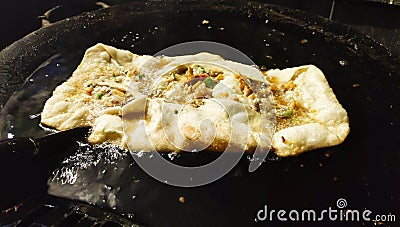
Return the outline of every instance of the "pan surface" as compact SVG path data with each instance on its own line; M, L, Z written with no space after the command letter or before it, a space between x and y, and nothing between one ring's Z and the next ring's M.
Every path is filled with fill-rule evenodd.
M347 209L370 210L375 214L396 214L399 220L400 188L400 151L399 147L400 107L399 59L387 52L385 48L351 29L325 19L302 12L260 3L246 3L242 5L214 4L200 2L180 3L156 3L121 5L80 15L39 30L18 41L0 53L0 103L2 107L2 139L10 135L23 136L37 136L47 133L38 126L40 112L44 103L55 87L69 77L78 64L87 48L99 42L129 50L138 54L153 54L167 47L187 41L205 40L223 43L236 48L246 54L258 65L267 68L284 68L307 64L315 64L324 72L339 101L348 112L351 132L343 144L306 153L297 157L278 159L271 156L255 173L249 173L247 156L227 175L218 181L205 186L193 188L181 188L165 185L149 177L134 164L131 156L108 149L99 149L71 143L71 149L77 149L79 155L69 157L51 176L49 182L51 194L75 199L79 199L116 210L146 225L155 226L217 226L230 224L236 226L289 224L280 222L276 217L271 221L256 221L258 211L267 205L269 209L314 209L318 211L331 207L336 208L338 199L346 199ZM188 155L177 156L173 161L178 163L193 162L196 158L207 160L213 154L205 154L199 158ZM68 171L73 174L73 178L65 178Z

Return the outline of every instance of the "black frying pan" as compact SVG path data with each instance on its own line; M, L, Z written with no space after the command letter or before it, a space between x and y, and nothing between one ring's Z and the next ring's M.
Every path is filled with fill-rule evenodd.
M236 48L248 55L256 63L267 68L282 68L313 63L323 70L339 101L349 113L351 132L343 144L306 153L297 157L280 159L271 157L254 173L247 172L248 161L245 156L237 167L222 179L209 185L195 188L177 188L160 183L148 176L135 165L131 165L133 159L128 155L113 155L108 151L93 149L89 152L72 143L70 149L75 149L83 155L70 157L62 166L66 168L88 164L88 168L77 169L78 179L73 185L60 183L61 176L56 172L51 176L50 193L70 198L77 198L77 192L93 196L88 201L104 208L113 208L141 223L152 226L225 225L247 226L259 224L294 225L302 224L275 221L255 222L257 211L267 205L271 209L312 209L321 210L330 207L336 208L336 201L340 198L346 198L349 209L370 209L376 214L396 214L399 220L400 188L400 161L399 136L400 112L399 59L387 52L385 48L351 29L323 18L313 16L304 12L258 3L232 4L189 2L183 3L155 3L122 5L88 13L59 22L35 32L11 45L0 53L0 102L2 106L3 139L8 132L20 136L42 135L46 133L38 127L39 118L35 117L57 84L65 80L78 64L85 50L99 41L140 54L153 54L166 47L186 41L205 40L220 42ZM210 159L210 153L195 157L184 155L176 158L173 162L184 163ZM308 222L304 224L318 226L319 222ZM4 105L15 91L12 101ZM185 203L179 202L179 197L185 197ZM210 20L209 24L202 24L203 19ZM99 160L96 166L92 165L94 159ZM355 224L342 222L334 224Z

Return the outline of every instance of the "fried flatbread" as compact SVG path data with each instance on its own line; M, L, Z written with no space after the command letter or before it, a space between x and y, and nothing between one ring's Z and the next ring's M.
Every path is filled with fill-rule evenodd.
M219 56L206 53L185 56L156 58L149 56L141 56L100 43L87 50L81 63L69 79L55 89L51 98L46 102L41 117L41 123L59 130L64 130L82 126L92 126L92 131L88 139L92 143L110 142L135 150L177 151L184 150L200 150L204 148L216 151L223 151L228 147L232 150L243 149L251 152L258 146L271 146L279 156L293 156L309 150L340 144L346 137L349 131L348 117L346 112L337 100L324 75L317 67L310 65L280 70L270 70L262 73L254 67L226 60ZM260 102L270 103L269 97L259 97L260 92L249 85L255 83L268 84L273 96L274 106L265 112L260 111ZM261 89L261 94L267 93Z
M349 132L349 122L347 113L336 98L323 73L315 66L309 65L280 70L270 70L264 73L271 85L270 87L273 92L275 100L277 115L277 128L274 136L272 145L277 155L282 156L290 156L297 155L305 151L336 145L343 142Z

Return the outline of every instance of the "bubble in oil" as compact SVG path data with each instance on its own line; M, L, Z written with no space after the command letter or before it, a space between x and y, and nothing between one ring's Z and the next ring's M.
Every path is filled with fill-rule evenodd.
M342 66L347 66L348 62L345 60L339 60L339 64Z

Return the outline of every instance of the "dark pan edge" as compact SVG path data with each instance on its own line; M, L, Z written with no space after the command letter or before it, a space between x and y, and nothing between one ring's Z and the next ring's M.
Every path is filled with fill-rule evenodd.
M80 32L84 27L88 27L95 24L104 23L108 20L116 20L121 17L124 13L113 14L112 12L116 11L138 15L153 13L157 11L174 11L178 9L182 11L189 11L193 10L194 1L174 3L157 1L148 3L136 3L113 6L109 8L96 10L65 19L49 26L38 30L31 33L7 47L0 52L0 106L3 107L6 102L13 93L9 91L14 91L18 89L29 75L38 65L32 64L31 57L44 62L50 56L57 53L57 45L61 42L68 42L68 35ZM341 24L319 16L306 12L273 5L255 2L247 2L242 5L228 4L222 1L216 5L199 1L196 4L198 8L206 8L212 10L238 10L249 13L254 16L272 15L277 18L281 18L282 23L291 24L306 29L314 31L322 36L330 38L342 44L351 50L357 44L360 48L356 53L367 56L392 72L395 84L395 87L399 87L399 78L397 74L400 70L400 58L390 53L385 47L355 30ZM21 74L18 72L28 72ZM7 79L7 81L1 81Z

